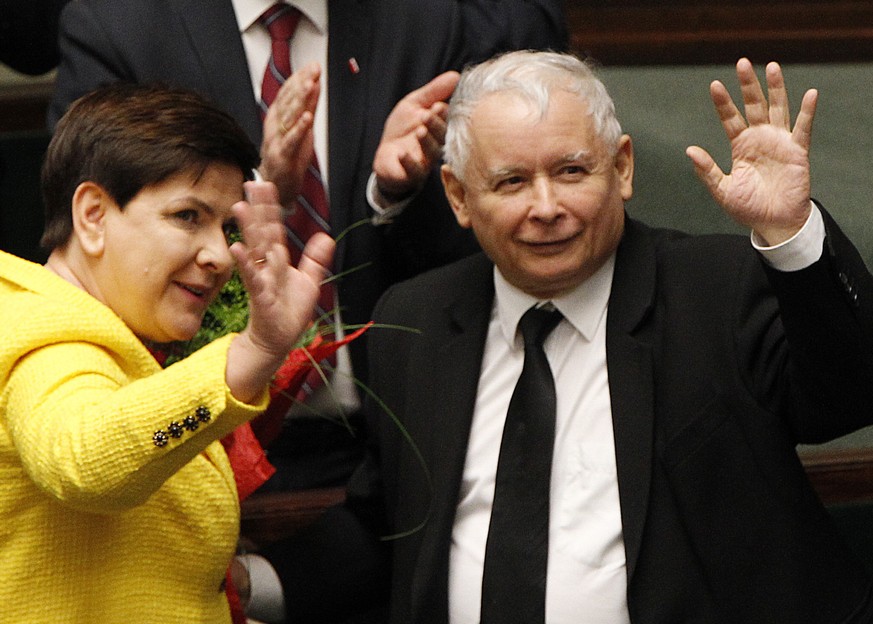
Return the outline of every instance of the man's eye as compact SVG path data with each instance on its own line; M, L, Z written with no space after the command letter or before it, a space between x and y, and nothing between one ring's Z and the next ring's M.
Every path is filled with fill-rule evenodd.
M587 173L584 167L577 165L567 165L562 167L560 171L560 175L567 177L581 177Z
M504 178L498 181L497 186L497 190L512 190L522 185L525 179L521 176L509 176L511 177Z

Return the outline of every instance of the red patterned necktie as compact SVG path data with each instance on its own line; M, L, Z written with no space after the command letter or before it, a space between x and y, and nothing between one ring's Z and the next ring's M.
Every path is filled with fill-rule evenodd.
M259 23L268 30L271 38L271 56L266 68L262 83L260 107L263 118L276 96L280 88L292 73L289 43L294 34L301 16L299 10L286 4L279 3L273 5L258 18Z
M284 218L290 254L295 265L299 262L301 253L308 239L317 232L331 232L328 203L317 160L313 153L313 159L306 171L295 209ZM266 67L262 84L260 107L263 119L283 84L291 75L290 40L294 34L301 16L299 10L286 4L279 3L272 6L259 18L259 22L268 30L271 38L271 57ZM334 290L331 281L322 285L317 307L317 313L323 324L332 331L334 320ZM324 383L318 369L313 369L295 398L301 401ZM320 363L329 371L335 366L335 356Z

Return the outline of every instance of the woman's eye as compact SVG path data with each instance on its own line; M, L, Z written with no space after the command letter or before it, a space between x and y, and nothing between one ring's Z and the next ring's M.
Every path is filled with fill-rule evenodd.
M185 210L181 210L174 213L173 216L176 219L188 223L196 224L199 219L199 215L197 211L192 209L187 209Z
M237 241L242 240L242 237L237 224L236 221L228 221L222 226L225 237L229 245Z

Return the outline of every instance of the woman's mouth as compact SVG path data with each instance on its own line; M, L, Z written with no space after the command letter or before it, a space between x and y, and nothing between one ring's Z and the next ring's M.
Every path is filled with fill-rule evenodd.
M180 282L176 282L177 286L186 291L195 297L201 300L205 300L208 292L212 289L208 286L197 285Z

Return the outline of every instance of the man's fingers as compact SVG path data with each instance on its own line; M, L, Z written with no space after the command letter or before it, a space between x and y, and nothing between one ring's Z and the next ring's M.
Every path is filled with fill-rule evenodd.
M788 100L787 92L781 68L778 63L772 62L766 66L766 72L769 106L769 121L772 125L788 130L790 127L790 110Z
M741 58L736 64L736 72L742 93L746 118L749 125L764 124L769 122L768 103L753 66L747 58Z
M719 187L725 175L715 162L707 151L697 146L689 146L686 150L686 154L691 160L694 166L696 174L716 200L718 201L720 192Z
M305 112L309 112L314 115L317 105L320 92L320 70L317 64L310 64L316 71L308 73L296 72L282 85L274 101L269 108L266 121L277 126L283 124L288 127Z
M452 94L460 78L460 74L455 71L448 71L439 75L423 86L407 95L421 106L428 108L437 102L447 100Z
M280 129L281 135L278 146L281 152L287 156L293 156L303 148L309 148L306 144L307 139L312 144L312 137L306 135L312 131L314 120L314 116L307 110L289 126L283 124ZM311 154L306 154L307 161L311 159Z
M440 137L432 131L429 126L424 126L416 133L416 137L420 151L420 156L423 166L429 166L432 161L440 155L443 143ZM439 133L439 128L436 132Z
M804 95L801 106L792 133L792 137L794 141L808 151L810 148L812 127L818 100L818 91L815 89L810 89Z
M444 144L447 127L446 121L444 116L446 107L445 103L439 102L432 107L428 116L424 124L432 138L437 142L440 148Z
M429 171L429 162L423 159L421 153L417 156L406 152L400 155L399 162L404 172L404 177L407 181L406 187L416 187ZM403 190L410 190L408 188Z
M747 126L746 122L738 110L725 86L720 81L716 80L711 83L710 88L710 96L723 127L729 141L733 141Z

